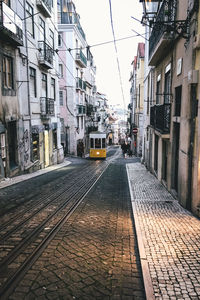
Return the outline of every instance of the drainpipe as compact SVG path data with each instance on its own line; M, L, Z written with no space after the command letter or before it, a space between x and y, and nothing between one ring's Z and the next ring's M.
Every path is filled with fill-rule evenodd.
M30 99L30 95L29 78L29 67L28 50L28 39L26 38L27 36L26 18L26 0L24 0L24 21L25 37L25 43L27 58L27 65L26 63L27 69L27 84L28 100L28 114L30 118L29 121L29 127L30 131L29 134L30 140L29 138L30 144L30 161L32 161L32 148L31 139L32 141L31 134L31 112Z

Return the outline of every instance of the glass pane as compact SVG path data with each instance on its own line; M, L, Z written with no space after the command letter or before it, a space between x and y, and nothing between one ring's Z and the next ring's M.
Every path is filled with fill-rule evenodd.
M90 147L93 148L94 148L94 139L92 137L90 140Z
M102 148L105 148L106 147L105 142L105 138L103 138L102 141Z
M101 148L101 139L97 138L95 140L95 148L97 149Z

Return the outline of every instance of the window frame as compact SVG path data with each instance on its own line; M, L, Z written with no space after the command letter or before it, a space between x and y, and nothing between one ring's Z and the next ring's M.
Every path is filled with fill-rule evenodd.
M34 96L36 99L37 95L37 89L36 74L36 69L32 68L34 67L29 67L29 74L30 78L32 78L34 82Z
M35 38L35 34L34 21L34 8L28 3L30 2L26 2L26 25L27 23L27 19L29 22L29 18L32 22L32 32L31 32L28 30L27 29L28 33L33 37L31 38ZM27 27L28 29L28 26Z
M14 74L13 59L12 57L5 55L3 55L2 60L2 85L3 89L8 90L13 90L14 88ZM8 68L9 66L10 71L9 73Z

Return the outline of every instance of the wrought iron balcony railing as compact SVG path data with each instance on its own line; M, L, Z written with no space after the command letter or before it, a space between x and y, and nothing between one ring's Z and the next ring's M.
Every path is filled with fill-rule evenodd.
M54 102L55 102L54 99L43 97L41 97L40 100L40 109L41 117L46 118L48 118L55 115Z
M166 42L173 41L175 37L176 29L176 22L175 24L176 13L177 1L175 0L164 0L162 3L158 13L156 17L155 22L153 26L149 40L149 58L151 58L158 44L162 39L163 38ZM166 47L166 43L164 46ZM163 53L162 50L161 53Z
M77 77L76 80L76 88L84 91L86 90L86 85L85 80L84 82L81 78Z
M155 129L159 131L164 134L166 133L166 134L170 132L170 124L171 108L171 104L163 104L161 105L155 105L150 108L150 125Z
M50 0L37 0L36 3L37 5L40 9L46 18L47 17L51 17L51 5L52 1Z
M53 56L54 52L52 48L44 41L40 41L38 42L39 54L39 63L45 67L49 69L53 68Z
M58 15L58 23L61 24L73 24L77 25L77 27L83 38L86 39L85 34L80 24L79 17L79 15L77 13L73 12L59 12Z
M7 41L12 44L18 46L22 46L23 44L23 36L22 25L22 21L18 15L5 3L1 0L0 1L0 39Z
M76 53L76 59L75 57L76 62L81 66L79 67L86 68L87 64L87 59L85 55L83 53L81 49Z

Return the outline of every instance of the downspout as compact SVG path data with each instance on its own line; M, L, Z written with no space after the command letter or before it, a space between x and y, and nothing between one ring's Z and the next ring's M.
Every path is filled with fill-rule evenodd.
M27 64L26 62L27 70L27 84L28 100L28 114L30 118L29 121L29 128L30 130L29 135L30 151L30 161L32 161L32 145L31 140L32 142L31 133L31 110L30 99L30 95L29 78L29 67L28 50L28 42L27 35L26 18L26 0L24 0L24 21L25 37L25 43L27 58Z

